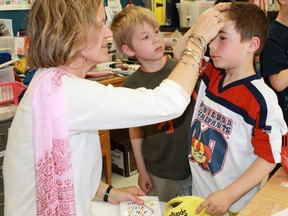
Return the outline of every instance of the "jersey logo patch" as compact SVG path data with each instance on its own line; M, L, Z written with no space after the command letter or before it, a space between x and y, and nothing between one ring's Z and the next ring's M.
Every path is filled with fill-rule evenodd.
M206 106L202 103L199 110L197 118L193 123L190 129L189 152L189 161L198 164L201 168L201 169L214 176L222 170L224 166L226 157L228 150L228 145L226 139L228 139L230 134L232 130L233 120L230 119L214 111L210 108Z

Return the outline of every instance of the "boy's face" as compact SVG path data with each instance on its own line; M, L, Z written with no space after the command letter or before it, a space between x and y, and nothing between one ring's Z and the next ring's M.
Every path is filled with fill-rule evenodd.
M216 68L231 69L240 67L247 59L247 50L249 46L249 41L243 41L241 42L240 38L240 34L235 30L235 26L233 21L227 19L224 13L224 27L220 30L218 34L209 45L210 51L210 56Z
M140 62L143 61L158 60L162 58L164 54L164 50L165 46L164 41L163 34L160 32L159 27L154 27L145 22L144 21L143 25L138 25L135 29L132 39L132 44L133 48L132 50L134 55Z

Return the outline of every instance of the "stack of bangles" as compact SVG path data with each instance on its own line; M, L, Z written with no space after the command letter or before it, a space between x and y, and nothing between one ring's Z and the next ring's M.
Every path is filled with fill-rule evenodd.
M200 53L190 48L188 48L184 49L179 59L179 61L187 65L190 65L197 74L199 77L200 72L198 71L202 71L202 60L207 49L207 45L206 41L204 37L196 33L192 33L189 37L187 41L191 42L193 44L199 49ZM193 58L195 60L199 67L199 70L196 69L194 64L184 59L183 56L189 56Z

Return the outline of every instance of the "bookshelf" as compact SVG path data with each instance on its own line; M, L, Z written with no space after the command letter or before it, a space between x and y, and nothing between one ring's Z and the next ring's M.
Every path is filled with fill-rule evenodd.
M0 18L5 19L10 19L12 20L12 24L13 32L14 36L17 35L17 31L22 29L26 29L27 27L28 19L28 15L31 8L31 4L15 4L11 5L0 5Z
M187 27L176 27L164 26L160 26L160 31L163 32L173 32L177 30L183 34L184 34L191 28Z
M11 5L1 5L0 10L1 11L7 11L22 10L30 10L31 6L31 4L13 4L15 5L9 4Z

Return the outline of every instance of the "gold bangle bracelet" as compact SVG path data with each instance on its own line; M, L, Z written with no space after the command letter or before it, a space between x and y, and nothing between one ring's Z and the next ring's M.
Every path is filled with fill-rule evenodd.
M199 66L200 68L201 64L201 60L198 55L197 57L195 54L196 53L185 51L187 52L183 52L180 58L185 55L188 55L193 57L196 62Z
M190 37L188 38L192 37L190 38L197 38L200 42L202 46L204 51L205 51L204 54L206 52L207 48L207 43L205 39L202 35L200 35L197 33L192 33Z
M193 38L189 37L188 40L189 41L199 48L199 49L202 53L202 56L204 56L205 52L206 52L204 46L203 48L200 44L199 46L199 43L197 43L193 40L191 39Z
M182 62L183 64L191 66L194 71L198 77L200 75L199 70L196 69L194 64L190 62L183 60L180 56L179 62Z
M199 53L194 50L190 48L185 48L182 53L189 52L191 52L195 54L199 59L200 62L203 57L202 54L200 57Z

